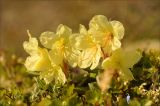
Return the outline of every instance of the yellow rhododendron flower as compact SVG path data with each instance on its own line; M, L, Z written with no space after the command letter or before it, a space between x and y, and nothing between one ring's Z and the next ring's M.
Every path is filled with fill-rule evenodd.
M132 68L134 64L135 64L140 60L141 56L141 54L139 52L135 51L124 52L120 47L119 49L115 50L112 55L104 60L102 64L103 69L105 69L105 71L99 75L97 77L97 83L101 89L103 91L109 88L109 85L112 78L114 74L118 72L120 76L121 79L125 81L129 81L134 79L134 78L129 68Z
M120 48L116 50L115 50L112 55L113 56L111 56L103 61L102 66L105 69L113 69L118 70L119 73L122 79L126 81L133 80L134 78L129 68L132 68L134 64L138 62L140 60L141 56L141 54L139 52L135 51L131 51L125 52Z
M123 38L124 34L124 28L122 24L118 21L108 21L108 20L105 16L101 15L97 15L93 17L89 24L89 32L101 46L105 54L109 54L114 50L121 47L121 42L119 41Z
M40 37L40 41L44 47L51 49L51 51L49 53L51 56L52 61L58 65L62 65L63 63L63 61L67 61L71 66L75 67L77 64L77 56L79 52L80 51L77 51L74 47L72 43L74 39L74 35L72 34L72 30L68 27L64 25L60 24L62 25L59 25L57 29L56 34L53 32L46 32L42 33Z
M76 40L77 40L77 41L76 45L78 49L82 51L82 52L79 57L78 65L82 68L86 68L90 66L91 66L90 68L91 70L96 68L98 66L100 58L102 57L102 53L101 50L100 45L95 42L91 35L89 35L86 29L83 25L80 25L80 33Z
M23 44L23 46L26 51L26 52L30 54L29 58L28 56L25 62L25 65L28 70L33 71L40 71L45 70L50 67L50 62L48 61L50 61L47 53L49 52L45 49L41 49L43 48L38 47L38 40L36 38L32 38L30 34L29 33L28 31L29 39L29 41L25 41Z
M38 45L38 40L35 38L31 37L31 36L28 31L29 39L29 41L25 41L23 44L23 46L26 51L26 52L30 54L29 58L28 56L25 62L25 68L26 66L27 70L32 71L38 71L40 74L41 78L43 78L46 82L47 83L48 83L54 79L56 83L57 81L60 82L62 84L64 84L66 80L65 74L63 72L60 66L56 65L57 64L52 63L47 49L43 48L40 48ZM48 74L48 76L44 76L47 74Z

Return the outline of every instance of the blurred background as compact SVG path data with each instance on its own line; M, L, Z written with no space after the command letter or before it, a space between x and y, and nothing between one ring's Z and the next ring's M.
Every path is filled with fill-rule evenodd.
M127 49L142 48L151 48L160 49L160 0L51 0L9 0L0 0L0 51L6 51L12 53L14 53L19 56L25 56L26 52L23 50L22 43L26 40L28 40L28 38L26 30L29 29L31 34L38 37L42 32L47 31L55 31L59 24L65 24L73 29L73 33L79 30L79 24L84 24L87 28L90 19L95 15L102 14L100 15L105 15L108 19L113 20L117 20L123 23L125 30L125 36L122 42L122 46Z

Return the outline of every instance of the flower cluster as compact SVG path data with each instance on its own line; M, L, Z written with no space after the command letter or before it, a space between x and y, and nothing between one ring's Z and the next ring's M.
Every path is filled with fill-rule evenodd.
M120 40L124 37L124 28L122 24L118 21L109 21L105 16L101 15L95 15L89 23L89 29L86 29L84 25L80 25L79 32L77 33L72 33L72 30L68 26L60 24L55 32L49 32L51 31L44 32L40 35L39 40L43 47L39 47L37 39L31 36L28 30L29 40L24 42L23 46L25 50L30 56L26 59L25 63L26 69L30 71L39 72L40 78L44 79L46 83L51 83L49 82L54 81L57 83L64 84L67 80L68 73L69 67L78 67L83 69L88 68L91 70L99 69L100 68L104 70L103 72L97 75L97 83L102 91L107 89L110 81L115 73L118 73L121 79L127 81L134 79L134 78L130 70L134 64L138 62L141 57L140 53L136 51L126 52L121 48L121 44Z

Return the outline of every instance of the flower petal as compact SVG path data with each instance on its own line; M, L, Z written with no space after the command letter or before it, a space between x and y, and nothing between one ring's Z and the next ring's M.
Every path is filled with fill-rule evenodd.
M92 70L96 68L98 66L99 62L99 61L102 56L101 48L99 47L98 46L97 51L94 57L93 56L92 64L90 68Z
M91 56L93 51L92 49L87 49L83 51L82 52L80 56L79 55L79 59L78 63L79 67L84 68L85 68L89 67L92 63L92 58L94 57Z
M109 57L110 58L106 58L102 63L102 68L105 69L113 69L117 67L116 63Z
M68 49L65 53L65 59L68 61L69 65L73 66L71 67L76 67L78 63L78 58L80 54L80 51L73 48Z
M113 28L114 36L118 38L119 40L123 38L124 34L124 29L123 24L118 21L112 21L110 22Z
M89 28L92 28L96 30L103 31L101 32L106 32L108 29L108 31L112 30L111 24L109 22L107 18L103 15L97 15L95 16L94 16L91 20L89 24Z
M122 64L122 60L126 58L123 58L125 54L123 50L121 49L123 48L119 48L114 51L113 52L111 58L114 62L119 64L119 66L121 62Z
M134 64L135 64L140 60L142 56L139 52L135 51L129 51L125 53L127 55L124 56L123 63L123 67L130 68L132 68Z
M43 32L40 36L40 41L43 46L47 48L51 49L53 44L57 39L58 36L53 32L52 32L46 31L48 32Z
M127 68L122 68L119 73L120 73L120 76L122 80L126 81L130 81L134 79L132 72Z
M72 30L67 26L62 24L60 24L57 29L56 33L59 37L63 37L64 39L68 39L70 37L68 36L72 34Z
M91 65L93 65L89 68L92 70L97 67L98 64L100 59L102 56L101 52L98 47L91 47L93 48L89 48L83 51L82 50L82 54L80 56L78 65L82 68L86 68L90 66Z
M80 29L79 27L80 34L82 34L87 35L88 33L87 28L86 30L85 26L80 24Z
M53 49L49 51L49 54L52 64L61 65L63 64L63 53L58 51L57 49Z
M56 66L54 66L48 70L43 72L41 72L40 77L41 78L43 78L48 85L51 81L53 81L54 80L56 84L64 84L66 81L66 77L60 66L54 65Z
M76 47L80 50L84 50L88 48L90 48L94 46L95 46L95 42L94 44L93 39L91 36L87 35L79 35L76 39Z
M48 51L45 49L43 49L39 48L38 53L30 56L26 59L25 64L26 68L30 71L42 71L49 70L47 69L51 67L51 63L48 55Z
M26 41L23 43L23 47L26 52L31 55L32 54L33 54L37 53L38 49L38 40L37 39L30 36L29 39L29 41Z
M112 49L113 51L121 47L121 43L115 36L112 42Z

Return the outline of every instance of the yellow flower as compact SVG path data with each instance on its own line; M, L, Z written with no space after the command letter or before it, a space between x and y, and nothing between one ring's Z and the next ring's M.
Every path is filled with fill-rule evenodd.
M134 79L134 78L129 68L132 68L134 64L138 62L140 60L141 56L142 55L138 52L133 51L128 52L124 52L120 47L119 49L115 50L111 56L107 58L103 61L102 66L104 70L104 72L98 75L96 79L97 79L97 83L101 89L103 91L107 90L109 88L111 80L115 73L119 73L121 79L125 81L129 81Z
M93 17L89 24L89 32L101 46L105 54L109 54L114 50L121 47L121 42L119 41L123 38L124 34L124 28L122 24L118 21L108 21L108 20L105 16L101 15L97 15Z
M140 60L141 56L141 54L139 52L135 51L131 51L125 52L120 48L116 50L115 50L112 55L113 56L109 56L111 57L105 59L102 64L102 67L105 69L111 69L118 70L119 73L121 78L126 81L129 81L134 79L134 78L129 68L132 68L134 64L138 62Z
M27 53L31 55L28 57L27 58L25 62L25 66L27 69L27 70L31 71L35 71L39 72L39 73L41 77L42 78L47 82L45 83L50 83L54 78L55 82L60 82L58 83L64 84L66 80L65 74L63 72L60 66L57 65L51 62L51 58L50 57L47 49L41 48L38 46L38 40L36 38L32 38L28 30L29 40L30 41L25 41L23 44L23 46ZM48 76L45 75L47 74Z
M36 38L32 38L28 30L29 40L30 41L25 41L23 44L23 46L27 53L31 55L28 57L27 58L25 62L25 64L26 68L30 71L40 71L45 70L50 67L50 62L48 61L50 61L47 53L49 52L45 49L41 49L43 48L38 47L38 40Z
M45 32L41 34L40 39L41 44L45 47L51 49L49 53L54 64L55 62L58 65L62 65L64 61L67 61L71 66L75 67L77 64L77 56L79 52L79 51L76 50L73 45L72 42L74 42L74 35L72 33L71 29L68 27L64 25L59 25L57 29L56 34L53 32Z
M78 65L82 68L86 68L90 66L91 71L92 70L96 68L98 66L100 58L102 57L102 53L101 50L100 45L96 43L92 37L92 36L89 35L86 29L83 25L80 25L80 33L76 40L77 40L77 41L76 45L78 49L82 51L79 57Z

